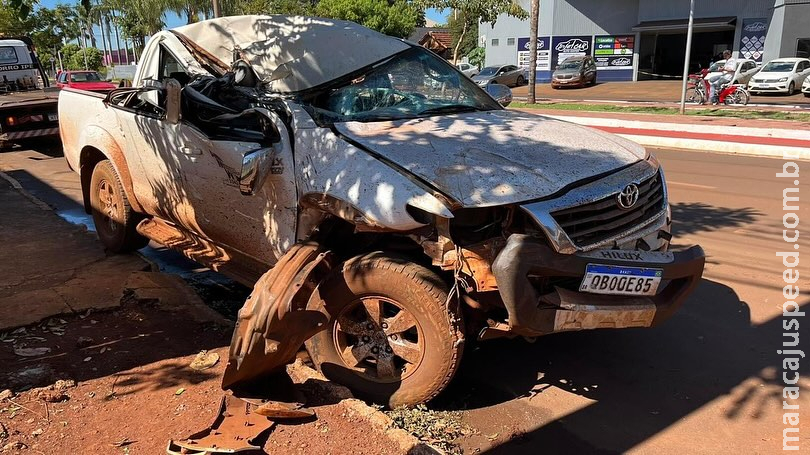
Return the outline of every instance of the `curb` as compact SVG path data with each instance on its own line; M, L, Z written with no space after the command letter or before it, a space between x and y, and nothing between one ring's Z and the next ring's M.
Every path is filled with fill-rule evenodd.
M329 398L333 399L349 413L362 419L372 427L382 433L401 449L402 453L410 455L444 455L444 452L421 441L411 434L404 430L396 427L393 421L385 414L379 410L354 397L348 388L331 382L320 373L304 364L299 357L295 362L287 367L288 372L295 382L302 383L309 379L322 381L322 390Z
M0 170L0 178L5 180L17 191L29 200L40 209L48 211L53 211L52 207L43 201L39 199L28 191L15 179L6 173Z
M594 116L587 117L558 115L538 112L533 114L590 127L617 135L649 147L673 148L705 152L714 152L750 156L810 160L810 132L781 129L733 127L671 123L659 123Z

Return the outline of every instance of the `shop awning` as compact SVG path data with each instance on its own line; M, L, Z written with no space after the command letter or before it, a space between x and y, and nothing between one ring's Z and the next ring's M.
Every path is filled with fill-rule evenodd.
M633 32L671 32L686 31L688 26L688 19L673 19L675 20L643 21L631 28ZM717 30L734 30L737 18L733 16L730 17L695 18L693 25L694 30L704 30L708 29Z

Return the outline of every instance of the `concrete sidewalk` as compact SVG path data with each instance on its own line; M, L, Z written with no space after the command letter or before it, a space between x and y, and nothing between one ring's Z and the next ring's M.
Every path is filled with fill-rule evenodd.
M810 127L807 123L775 120L746 120L733 118L642 114L630 113L566 111L554 109L518 109L524 112L546 116L599 129L625 137L645 146L673 148L757 156L782 157L786 155L799 159L810 160Z
M136 255L106 256L95 235L62 220L49 207L26 192L11 178L0 172L0 240L3 245L0 249L0 330L27 325L55 315L85 312L89 309L99 309L118 306L126 283L133 271L149 270L149 264Z
M536 97L540 99L546 99L558 101L593 102L615 102L656 103L664 105L672 105L680 101L682 84L681 80L651 80L634 82L612 82L598 83L593 87L552 89L549 83L540 83L536 85ZM773 108L792 109L810 109L810 98L804 97L800 92L791 96L775 93L752 96L749 105L757 108L768 106ZM513 96L517 99L524 100L528 93L528 86L512 87Z

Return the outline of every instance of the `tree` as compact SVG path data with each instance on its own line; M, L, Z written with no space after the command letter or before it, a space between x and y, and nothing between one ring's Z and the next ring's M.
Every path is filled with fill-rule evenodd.
M460 33L453 52L455 61L459 53L459 49L464 42L467 34L471 28L482 22L494 24L500 14L505 14L522 19L527 17L526 11L522 9L517 0L416 0L412 3L423 9L427 8L446 9L450 9L466 18L463 23Z
M403 0L395 0L391 1L385 0L321 0L315 8L315 14L322 17L347 20L352 21L387 35L398 37L406 37L413 31L419 19L419 9L412 4Z
M75 70L85 69L85 53L87 58L87 65L86 69L93 70L99 70L103 67L102 57L102 53L99 49L93 48L88 48L84 49L79 49L78 51L71 55L69 59L64 59L67 60L66 65L68 69Z
M450 30L454 52L453 57L453 63L456 64L461 57L467 55L477 47L478 35L477 27L478 25L476 18L455 9L448 19L448 27Z
M530 56L529 65L529 80L528 103L533 105L536 101L536 73L537 51L538 44L537 43L538 26L539 18L539 0L531 0L530 27L530 45L529 52Z

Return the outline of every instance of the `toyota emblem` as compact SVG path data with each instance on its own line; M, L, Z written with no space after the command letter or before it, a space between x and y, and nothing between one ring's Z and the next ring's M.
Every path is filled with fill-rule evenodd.
M635 205L639 198L639 188L634 184L628 184L617 196L617 203L620 209L629 210Z

